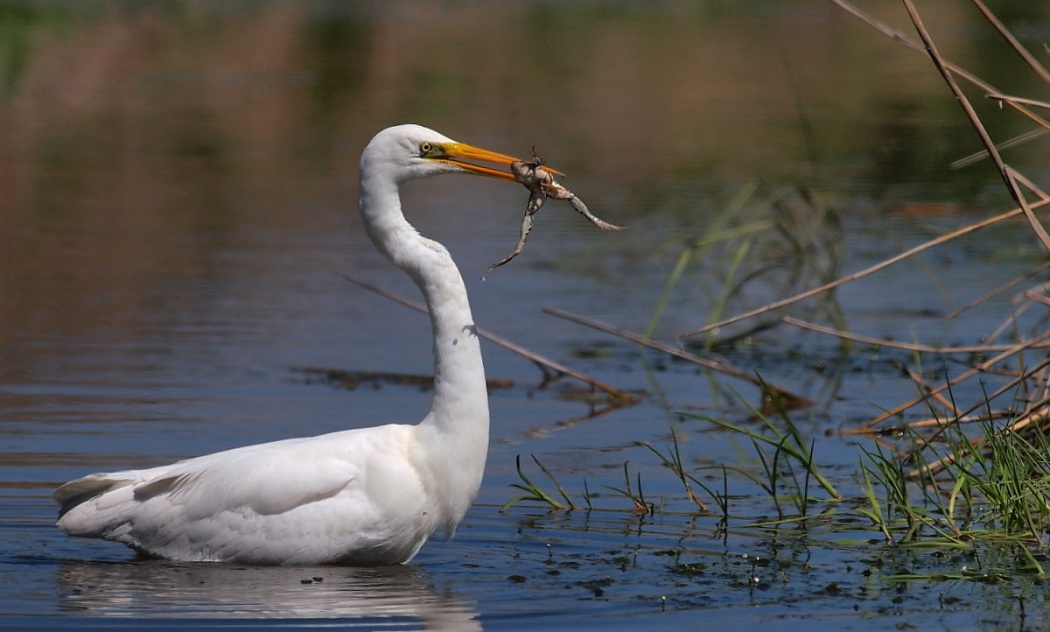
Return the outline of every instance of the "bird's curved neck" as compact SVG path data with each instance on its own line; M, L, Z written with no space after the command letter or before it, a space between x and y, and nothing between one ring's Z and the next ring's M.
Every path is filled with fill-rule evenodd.
M462 276L445 246L420 235L403 216L398 187L391 183L376 183L362 180L360 205L366 228L375 245L392 263L410 276L421 291L429 311L434 340L434 396L431 412L422 423L435 426L448 434L462 436L472 434L487 443L489 417L486 386L480 345Z

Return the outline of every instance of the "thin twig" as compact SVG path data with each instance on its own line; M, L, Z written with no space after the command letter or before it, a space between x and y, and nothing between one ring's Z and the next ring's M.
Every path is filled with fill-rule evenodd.
M974 4L981 12L985 18L996 30L1014 49L1024 60L1034 72L1040 76L1046 83L1050 84L1050 73L1037 60L1013 35L983 3L981 0L972 0Z
M939 428L956 424L975 423L992 419L999 419L1011 417L1010 411L1001 411L986 415L975 415L954 417L930 418L910 421L892 430L896 432L906 428L913 429L928 428L932 427Z
M1020 183L1022 184L1032 192L1039 196L1041 200L1050 200L1050 195L1040 187L1031 181L1023 175L1010 167L1014 178Z
M898 361L893 361L894 366L909 376L913 383L935 401L939 403L950 415L956 418L960 416L959 411L951 401L939 392L935 392L934 388L930 387L922 376L914 370L902 362Z
M787 323L797 327L857 342L874 346L894 348L915 352L944 354L981 353L1000 351L1014 348L1015 345L1000 344L996 345L987 344L983 345L961 346L952 347L934 346L916 343L909 343L871 337L835 329L801 320L790 316L785 316L782 320ZM1034 348L1050 347L1050 341L1043 344L1035 345Z
M1044 406L1028 413L1000 431L1003 435L1020 432L1034 423L1041 423L1050 418L1050 407ZM939 472L957 460L956 453L951 453L935 461L926 464L922 467L907 473L908 477L914 479L922 476ZM985 442L986 438L982 436L970 439L970 444L977 446Z
M723 374L746 381L764 390L776 395L785 409L791 409L809 406L813 403L806 398L771 384L728 363L703 358L637 333L582 316L554 308L543 308L545 313L612 334Z
M1011 196L1022 209L1036 235L1046 250L1050 253L1050 235L1034 215L1011 172L1007 167L990 136L938 51L931 37L911 0L902 0L917 31L925 46L927 53L967 117L993 161Z
M1016 345L989 359L979 364L932 391L933 392L940 392L965 380L1006 359L1022 351L1030 348L1050 338L1050 332L1046 332L1041 335ZM868 433L876 425L925 400L925 396L910 400L891 409L853 429L842 430L842 434Z
M1024 292L1023 295L1025 298L1034 302L1038 302L1050 306L1050 298L1046 294L1038 293L1029 290Z
M1025 213L1022 209L1016 208L1007 212L958 229L918 245L895 256L864 269L818 287L766 305L762 307L698 328L680 335L684 338L694 337L725 326L789 306L801 301L882 270L924 251L956 238L972 233L1002 221L1014 218ZM1032 209L1050 204L1050 199L1031 204Z
M975 299L969 303L958 308L950 312L942 318L946 321L951 320L964 312L988 301L1018 285L1031 279L1050 268L1050 260L1042 264L1033 270L1021 276L1010 280L998 287Z
M1033 99L1018 97L997 93L990 93L986 95L990 99L1001 101L1021 104L1039 108L1050 109L1050 103Z
M987 395L969 408L957 413L958 417L966 417L987 406L989 402L1021 384L1039 371L1050 365L1050 358L1047 358L1031 369L1016 377L1012 380L1003 385L995 391ZM927 440L932 442L938 438L945 428L941 428ZM1015 421L1009 427L1014 426L1019 422Z
M481 328L476 328L477 334L493 343L528 359L542 368L574 378L610 395L616 403L620 405L639 402L638 396L624 392L563 365L526 349L498 335ZM369 282L346 273L338 272L339 276L361 287L422 313L429 313L424 305L375 285Z
M887 26L855 7L845 0L830 0L836 5L884 35L903 44L910 49L916 52L924 53L924 47L903 33ZM945 62L947 67L955 74L987 93L1000 93L1001 91L964 69L949 62ZM1050 123L1021 104L1010 102L1006 102L1014 109L1042 127L1050 129Z
M1041 137L1050 132L1050 123L1042 122L1047 126L1044 128L1030 130L1021 134L996 144L997 149L1001 151ZM988 157L988 152L985 150L980 150L962 158L952 161L949 165L951 169L958 170L981 161Z

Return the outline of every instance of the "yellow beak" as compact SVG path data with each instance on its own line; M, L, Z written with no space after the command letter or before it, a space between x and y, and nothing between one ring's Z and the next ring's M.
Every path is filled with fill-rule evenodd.
M440 160L456 165L470 173L512 181L516 180L509 168L511 164L520 160L520 159L463 143L448 143L440 145L429 158ZM466 161L485 162L504 166L506 169L500 170ZM553 174L560 176L565 175L558 171L544 167Z

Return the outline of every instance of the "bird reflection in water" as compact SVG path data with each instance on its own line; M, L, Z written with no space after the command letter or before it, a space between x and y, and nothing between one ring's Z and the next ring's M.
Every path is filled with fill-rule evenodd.
M475 607L447 590L436 591L428 575L417 566L347 567L269 567L196 563L175 563L158 560L138 560L130 562L64 562L57 571L56 580L60 610L69 614L154 618L158 617L211 618L353 619L354 625L389 624L392 618L425 629L482 630Z

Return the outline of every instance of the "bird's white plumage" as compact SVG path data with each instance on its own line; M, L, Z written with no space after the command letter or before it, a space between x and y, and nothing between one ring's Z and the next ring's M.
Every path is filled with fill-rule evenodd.
M454 162L424 157L421 146L458 144L436 132L417 125L401 125L377 133L361 156L360 207L364 223L377 249L415 280L429 308L434 338L435 389L432 409L420 424L379 426L243 447L149 469L95 474L64 484L53 495L62 506L58 526L71 535L101 538L123 543L142 553L175 560L281 564L347 563L375 564L408 562L434 531L444 528L450 536L471 505L479 487L487 453L489 414L481 353L462 278L445 247L418 234L401 213L399 186L413 178L466 171Z

